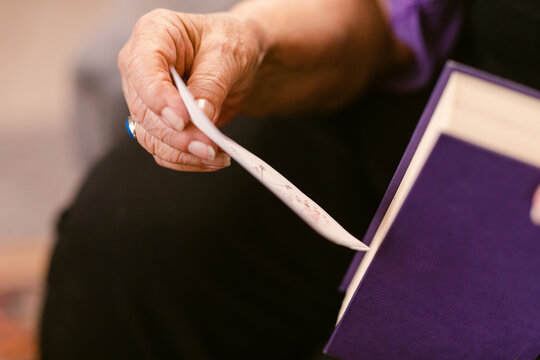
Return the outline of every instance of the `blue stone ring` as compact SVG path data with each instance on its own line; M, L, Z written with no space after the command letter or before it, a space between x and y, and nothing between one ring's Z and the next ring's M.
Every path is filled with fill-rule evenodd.
M136 139L136 124L134 120L133 120L130 115L126 120L125 124L127 132L132 139Z

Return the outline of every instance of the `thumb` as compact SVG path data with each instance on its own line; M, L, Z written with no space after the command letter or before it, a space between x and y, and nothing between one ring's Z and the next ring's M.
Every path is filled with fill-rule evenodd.
M238 70L232 66L228 66L221 61L223 57L212 53L211 51L207 52L201 49L194 62L191 74L187 82L187 86L197 103L202 109L211 121L215 123L220 115L222 107L233 85L238 77Z

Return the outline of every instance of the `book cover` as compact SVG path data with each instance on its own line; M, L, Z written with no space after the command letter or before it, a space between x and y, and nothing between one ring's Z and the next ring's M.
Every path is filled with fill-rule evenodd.
M498 358L535 359L540 353L540 228L533 225L529 218L530 203L534 190L540 182L540 168L472 144L443 133L437 139L358 287L354 293L326 348L328 354L344 359L389 359L393 358L436 359ZM519 92L538 96L523 87L451 62L443 73L397 171L364 239L369 244L380 225L412 160L452 73L458 71L479 77ZM342 286L347 288L362 260L358 256L353 262Z

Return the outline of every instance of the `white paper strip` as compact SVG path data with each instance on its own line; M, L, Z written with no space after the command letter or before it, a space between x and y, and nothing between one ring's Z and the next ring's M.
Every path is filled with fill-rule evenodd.
M282 175L265 162L223 134L207 117L197 105L193 97L175 69L171 66L171 72L177 87L191 118L192 123L197 127L252 175L264 185L311 227L322 236L335 243L359 251L366 251L370 248L364 244L349 233L317 204L303 193Z

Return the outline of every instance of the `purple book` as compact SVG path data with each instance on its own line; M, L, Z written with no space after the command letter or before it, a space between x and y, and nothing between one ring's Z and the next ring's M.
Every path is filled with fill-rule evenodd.
M540 181L540 93L516 84L450 61L445 68L385 196L363 240L373 249L354 260L342 285L347 292L338 324L324 352L341 359L536 359L540 354L540 229L530 221L529 214L532 196Z

